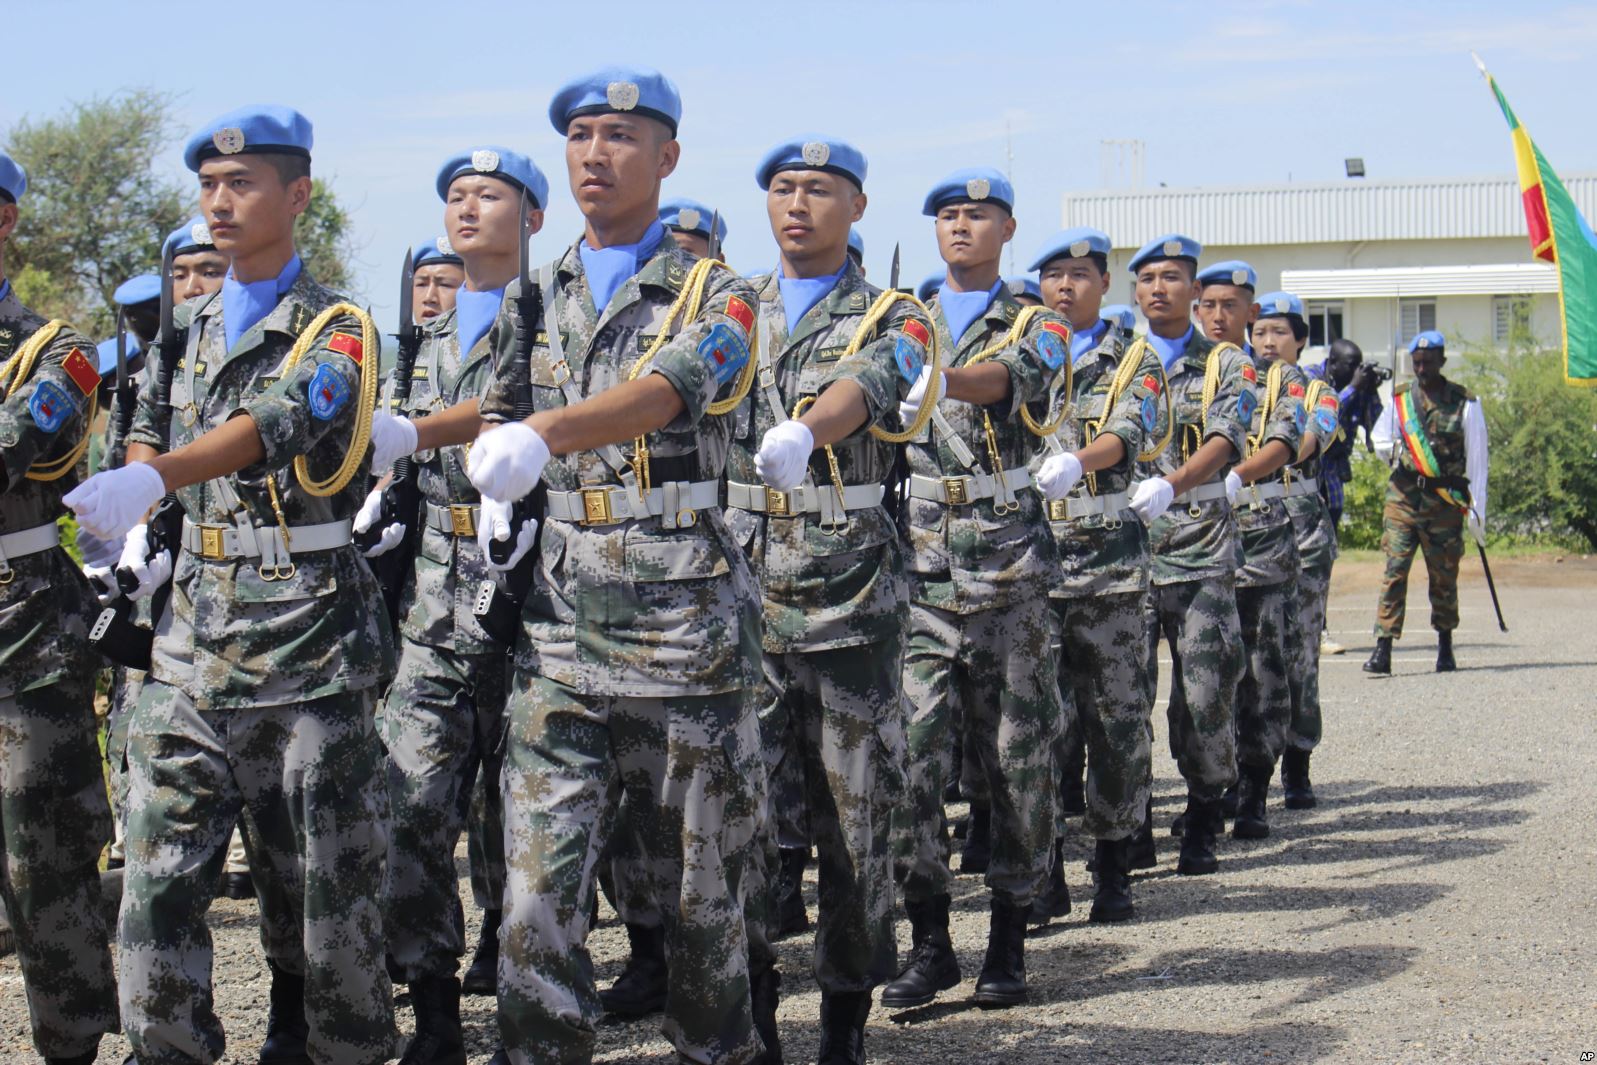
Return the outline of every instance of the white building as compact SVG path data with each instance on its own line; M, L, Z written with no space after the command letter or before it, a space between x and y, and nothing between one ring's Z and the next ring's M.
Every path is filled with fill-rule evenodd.
M1347 181L1218 188L1111 190L1065 194L1062 211L1062 226L1088 225L1106 231L1113 241L1111 298L1135 305L1125 263L1147 240L1178 231L1204 244L1203 263L1242 258L1258 270L1260 293L1282 288L1301 296L1311 319L1311 345L1319 347L1340 336L1355 340L1369 357L1383 362L1421 330L1438 328L1454 343L1504 343L1517 321L1546 343L1557 342L1557 272L1531 256L1517 180L1508 177L1425 181ZM1565 184L1588 220L1597 216L1597 174L1565 176Z

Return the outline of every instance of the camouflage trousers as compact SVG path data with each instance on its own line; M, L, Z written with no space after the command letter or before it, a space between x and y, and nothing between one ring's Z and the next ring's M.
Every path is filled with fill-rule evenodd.
M1291 720L1287 736L1288 746L1300 750L1314 750L1323 735L1319 690L1320 651L1333 563L1328 561L1321 565L1306 565L1297 577L1297 600L1288 608L1296 612L1297 623L1289 626L1289 658L1292 680L1292 699Z
M515 1064L591 1061L600 1010L586 940L598 860L613 829L623 791L649 876L648 889L664 916L670 979L663 1031L685 1061L746 1063L762 1049L752 1026L748 976L749 948L744 916L745 875L765 794L757 726L747 692L660 698L585 695L544 677L517 672L508 704L510 723L502 779L506 825L507 889L499 968L498 1018L504 1046Z
M493 778L491 788L486 779L489 774L486 768L477 774L472 790L466 830L470 884L475 905L486 912L502 910L505 880L504 823L498 765L503 758L502 734L492 773Z
M102 848L111 836L111 825L92 709L93 675L86 669L54 684L0 698L0 894L13 929L35 1047L44 1057L68 1057L93 1051L104 1032L116 1030L116 990L102 909L97 863Z
M109 857L120 861L125 858L124 832L128 786L127 761L127 743L129 727L146 673L115 665L111 670L110 705L106 721L105 761L107 766L113 823L113 839Z
M454 852L468 817L473 783L480 770L498 805L498 782L503 730L507 659L503 653L463 654L403 638L395 679L377 713L377 730L387 750L386 779L391 814L383 911L388 953L408 980L453 975L466 948L463 913L458 890Z
M815 939L814 973L823 993L868 991L896 974L891 814L903 791L907 753L901 690L902 640L895 638L878 643L816 651L764 655L765 697L760 713L760 732L769 778L797 778L814 833L819 863L819 919ZM768 944L756 942L755 957L775 958ZM750 936L763 937L765 928L751 919ZM770 821L780 824L782 814L774 810Z
M1194 799L1216 802L1237 778L1237 743L1233 713L1238 684L1243 668L1240 629L1233 578L1226 576L1154 586L1149 591L1146 626L1149 686L1156 690L1158 673L1158 647L1161 637L1169 642L1172 658L1172 679L1167 713L1170 751Z
M1289 680L1289 626L1296 626L1296 581L1289 580L1273 584L1240 586L1236 590L1236 605L1240 622L1244 669L1238 685L1235 707L1237 740L1236 755L1239 767L1273 768L1284 749L1292 715L1292 695Z
M1153 695L1146 669L1144 592L1125 592L1097 596L1051 600L1059 688L1075 711L1055 748L1055 766L1064 773L1069 737L1073 734L1086 751L1086 811L1083 830L1095 839L1116 840L1129 836L1142 824L1151 787L1152 765L1150 732Z
M386 846L387 797L383 785L383 751L373 726L376 690L352 691L299 704L247 709L200 710L180 689L149 679L135 711L129 748L130 781L127 857L118 939L122 1022L140 1065L211 1063L223 1055L226 1041L212 999L212 940L206 921L231 833L241 814L259 903L264 954L281 969L304 976L309 1055L317 1063L376 1063L391 1057L396 1037L389 980L384 969L380 895Z
M944 782L951 771L950 720L956 706L962 713L967 736L974 742L987 784L992 810L992 855L985 881L994 895L1019 905L1028 904L1045 879L1055 826L1053 745L1060 731L1060 706L1051 649L1047 600L1041 596L1002 608L962 615L917 603L911 606L902 688L909 705L909 802L899 804L893 823L895 865L906 899L922 901L951 891L950 844L942 797Z
M1423 553L1428 576L1432 629L1450 632L1458 627L1459 616L1457 586L1459 567L1465 547L1464 512L1434 497L1416 509L1389 486L1384 512L1381 547L1386 560L1374 632L1377 637L1401 638L1404 624L1409 573L1416 550Z

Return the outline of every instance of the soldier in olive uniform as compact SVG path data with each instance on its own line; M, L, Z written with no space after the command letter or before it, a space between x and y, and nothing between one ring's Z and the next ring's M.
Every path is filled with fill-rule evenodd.
M1063 574L1051 587L1060 691L1070 691L1078 743L1085 746L1087 771L1085 831L1094 838L1097 891L1090 915L1093 921L1119 921L1133 916L1129 877L1129 842L1145 820L1152 775L1150 731L1153 691L1148 682L1144 644L1144 608L1149 578L1148 533L1130 506L1129 486L1139 457L1159 451L1169 427L1165 373L1152 347L1101 315L1101 302L1109 286L1107 234L1079 227L1059 234L1045 245L1031 268L1040 272L1044 302L1072 325L1070 391L1062 374L1053 397L1050 419L1065 416L1057 432L1039 451L1038 489L1044 495ZM1062 891L1062 839L1056 839L1051 879L1060 878L1053 892ZM1055 750L1061 772L1066 772L1063 731ZM1068 891L1057 909L1069 912Z
M711 256L712 245L718 248L725 240L728 232L725 220L701 202L685 198L678 198L663 202L658 210L659 218L677 244L697 259Z
M948 369L933 377L928 366L903 407L911 418L927 386L939 401L934 417L908 445L907 515L911 609L903 685L910 704L910 798L894 827L913 948L907 969L883 991L883 1005L893 1009L923 1004L961 980L948 932L951 878L942 791L948 771L950 714L959 706L987 779L993 813L993 849L985 880L992 893L988 949L974 995L982 1007L1007 1007L1025 1000L1024 933L1034 896L1045 881L1054 834L1052 749L1061 715L1050 642L1047 589L1059 571L1054 545L1026 466L1046 412L1048 386L1068 358L1069 326L1047 309L1022 309L997 275L1002 248L1014 234L1013 189L1002 173L984 168L958 171L934 186L922 210L931 217L949 276L933 307L937 343Z
M91 342L60 322L50 323L21 304L4 272L4 253L17 224L27 175L9 156L0 151L0 896L14 932L35 1047L48 1063L87 1065L95 1060L102 1034L116 1029L115 990L96 865L112 830L92 711L93 680L100 663L86 642L94 601L87 583L58 541L62 493L74 484L76 463L89 434L99 377Z
M427 238L413 246L411 251L413 268L411 289L413 325L424 325L455 309L459 291L465 281L465 272L460 255L456 253L447 236ZM391 387L382 407L392 407Z
M1147 631L1148 672L1156 684L1158 640L1168 639L1173 662L1168 714L1170 748L1189 790L1178 873L1201 876L1217 870L1213 839L1222 828L1219 800L1237 778L1233 706L1243 665L1234 585L1238 536L1224 475L1244 456L1247 430L1257 406L1257 371L1237 346L1208 339L1192 325L1199 243L1172 233L1146 244L1131 260L1138 304L1149 324L1147 339L1166 369L1173 421L1170 445L1146 467L1150 475L1137 485L1131 505L1148 523L1152 562Z
M199 175L201 205L217 247L234 261L222 291L179 308L182 358L145 376L125 467L97 474L67 498L85 527L102 538L123 536L168 492L176 492L184 513L170 603L157 626L152 665L131 723L127 865L119 931L122 1020L136 1057L145 1062L212 1062L224 1053L224 1034L211 1005L211 943L205 920L230 833L242 809L273 986L263 1061L381 1062L393 1054L391 987L384 971L380 901L387 807L372 711L393 669L392 639L371 572L350 543L350 524L366 491L363 423L377 387L375 329L353 308L326 316L340 299L313 280L294 251L293 222L310 202L310 122L292 109L268 106L235 111L202 127L185 146L185 163Z

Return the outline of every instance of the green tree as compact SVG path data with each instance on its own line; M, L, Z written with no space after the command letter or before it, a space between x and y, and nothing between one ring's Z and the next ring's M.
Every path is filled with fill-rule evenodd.
M355 253L348 212L338 203L330 185L324 178L314 177L311 201L305 212L296 220L295 231L296 246L306 267L318 282L340 292L349 292L354 278L350 265Z

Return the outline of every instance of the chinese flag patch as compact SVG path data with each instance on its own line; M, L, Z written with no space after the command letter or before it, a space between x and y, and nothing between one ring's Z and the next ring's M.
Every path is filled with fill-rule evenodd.
M755 318L754 313L750 306L738 297L734 295L729 297L725 311L726 315L738 323L746 333L752 332Z
M346 355L358 364L362 362L363 356L363 344L360 338L344 332L334 332L326 345L329 350Z
M1302 384L1294 382L1288 385L1288 394L1290 397L1297 398L1301 397L1305 394L1305 390Z
M917 319L910 318L905 321L902 330L904 334L924 348L929 344L930 336L927 327Z
M1252 384L1257 384L1257 374L1255 368L1250 364L1245 364L1242 368L1241 374L1244 379Z
M1161 385L1158 379L1155 375L1150 374L1145 376L1142 382L1143 387L1154 395L1158 395L1161 391Z
M1334 409L1338 407L1338 398L1333 394L1327 394L1320 397L1319 406Z
M1070 329L1062 323L1056 322L1044 322L1043 329L1056 335L1068 343L1071 338Z
M95 365L91 363L79 348L74 347L62 363L64 370L83 395L87 396L99 387L100 377Z

